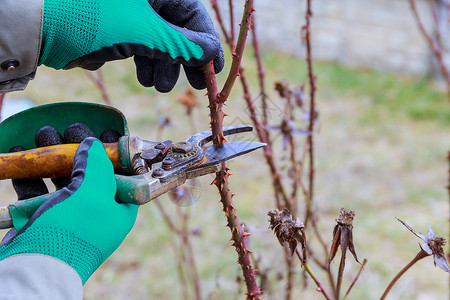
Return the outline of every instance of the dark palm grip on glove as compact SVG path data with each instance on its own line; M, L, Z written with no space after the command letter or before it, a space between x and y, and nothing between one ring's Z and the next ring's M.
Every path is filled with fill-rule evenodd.
M180 64L183 64L186 75L193 88L201 89L205 88L205 77L200 67L213 60L216 72L220 72L224 64L224 57L219 37L205 8L199 0L130 0L125 2L118 0L87 0L83 1L67 0L45 0L44 7L41 53L39 63L56 69L80 67L90 70L96 70L106 62L134 56L138 81L146 87L154 86L159 92L168 92L173 88L179 76Z

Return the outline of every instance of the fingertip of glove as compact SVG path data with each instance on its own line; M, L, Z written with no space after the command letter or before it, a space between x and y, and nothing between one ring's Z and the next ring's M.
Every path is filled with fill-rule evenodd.
M219 52L219 53L216 57L213 62L214 64L214 69L216 74L221 72L223 69L225 63L224 52L221 46Z
M206 86L205 76L204 73L201 68L195 67L190 67L184 66L185 73L187 78L189 82L192 87L198 90L203 90Z
M13 146L8 152L10 153L24 151L25 149L24 147L20 146Z
M179 77L180 69L180 64L173 64L167 61L161 60L153 60L154 74L154 85L156 90L161 93L167 93L171 91L174 87Z
M101 135L100 136L100 141L104 143L113 143L118 142L122 135L118 132L114 130L109 129L104 131L103 131Z
M154 83L154 78L153 71L152 60L148 58L148 57L135 55L134 57L134 61L136 66L136 73L138 81L142 86L147 87L153 87Z

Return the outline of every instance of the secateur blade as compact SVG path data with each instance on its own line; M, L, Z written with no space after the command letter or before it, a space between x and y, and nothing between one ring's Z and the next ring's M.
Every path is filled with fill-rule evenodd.
M158 177L161 182L166 182L182 173L186 173L188 178L193 178L207 174L217 172L220 168L219 163L232 158L250 152L266 145L262 143L246 142L238 142L224 143L221 147L210 146L206 146L207 143L212 141L212 133L208 130L194 135L183 142L176 143L171 146L171 150L166 156L162 162L162 167L153 171L152 176ZM252 131L253 127L249 125L235 125L224 127L223 130L224 136Z
M233 158L250 152L263 147L267 145L265 143L245 141L239 142L227 142L220 146L203 146L212 140L212 135L211 131L205 131L191 137L186 141L195 144L196 144L202 148L203 158L200 164L193 166L186 172L188 178L194 178L209 173L220 170L220 163ZM229 136L229 135L252 131L253 127L249 125L235 125L224 127L223 130L224 136Z
M211 130L208 130L194 135L187 140L187 142L201 146L209 142L213 139ZM250 125L233 125L229 126L223 127L223 132L224 136L240 133L253 131L253 127Z
M185 177L187 179L194 179L200 176L220 171L222 168L222 162L266 146L265 143L245 141L237 142L227 142L220 146L206 145L207 143L212 141L212 135L211 131L204 131L186 140L186 143L190 143L195 145L201 149L202 155L202 159L200 163L192 166L184 171ZM189 206L195 203L198 199L195 195L195 190L197 187L194 180L189 183L179 190L170 194L169 195L172 202L179 206ZM222 128L225 136L239 133L252 131L252 126L246 125L235 125ZM179 192L181 191L182 196L180 197Z
M205 158L201 165L197 166L196 169L207 167L220 163L233 158L250 152L263 147L267 145L265 143L255 142L227 142L229 143L224 143L221 147L211 146L203 149L203 153Z

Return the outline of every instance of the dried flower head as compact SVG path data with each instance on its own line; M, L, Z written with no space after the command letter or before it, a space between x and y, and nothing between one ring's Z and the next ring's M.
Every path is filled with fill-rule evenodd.
M334 228L333 233L333 240L330 251L330 255L329 262L333 260L337 252L338 247L340 246L342 254L345 256L347 249L351 252L357 262L359 262L354 248L352 231L353 227L353 220L355 215L355 211L348 210L341 208L339 216L336 219L337 224Z
M407 224L403 221L398 218L396 219L400 222L409 230L415 235L421 239L426 243L420 245L421 249L429 255L433 255L435 267L437 265L446 272L450 272L450 268L447 263L444 252L443 247L446 243L445 239L441 237L437 237L432 230L430 225L429 227L428 236L424 234L415 231Z
M355 212L350 210L346 210L343 208L341 208L339 216L336 219L336 223L337 221L338 225L342 225L353 226L353 221L355 214Z
M290 88L288 83L285 81L276 81L274 87L275 89L278 93L280 97L288 100L289 101L293 101L298 107L302 108L304 104L305 101L304 96L304 88L305 87L301 86L297 88Z
M286 98L290 97L291 91L287 82L285 81L278 81L276 82L274 87L277 92L278 92L280 97L282 98Z
M288 248L290 251L290 255L292 256L296 248L298 243L300 243L303 250L306 247L303 229L304 229L304 225L302 221L298 218L294 219L292 215L289 210L285 208L281 212L278 210L272 210L268 212L269 220L270 224L269 228L273 230L279 241L282 246Z
M188 89L182 94L178 97L177 101L178 101L186 108L186 112L189 116L194 108L200 105L200 102L198 98L195 94L192 88L188 87Z

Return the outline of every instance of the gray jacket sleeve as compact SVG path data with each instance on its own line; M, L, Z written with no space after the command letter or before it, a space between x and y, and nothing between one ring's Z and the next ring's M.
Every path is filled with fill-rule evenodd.
M36 71L40 51L43 9L43 0L2 0L0 7L0 93L23 90L31 79L33 79Z
M83 296L83 288L81 279L76 271L64 262L52 257L40 254L22 254L12 256L0 261L0 281L1 285L0 300L18 300L25 299L29 300L40 299L53 299L82 300Z

